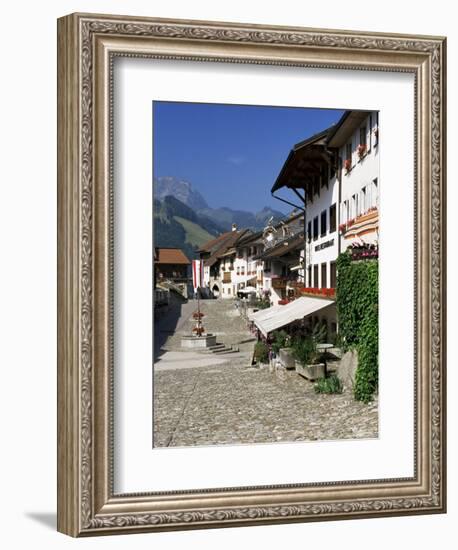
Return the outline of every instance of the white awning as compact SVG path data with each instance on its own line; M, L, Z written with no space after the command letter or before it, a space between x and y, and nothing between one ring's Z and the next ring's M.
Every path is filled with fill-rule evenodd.
M256 293L257 291L257 289L251 286L249 286L242 289L237 291L237 292L242 293Z
M273 315L275 311L276 311L282 307L284 306L281 306L276 305L267 308L258 310L259 311L253 312L248 314L248 319L256 323L256 321L260 321L265 318L267 319L268 318Z
M300 320L318 311L328 307L336 303L332 300L309 297L301 297L286 305L282 306L275 306L266 310L262 310L262 312L270 312L270 315L262 315L256 316L261 312L257 312L252 315L251 319L256 325L265 337L271 332L289 324L295 321Z

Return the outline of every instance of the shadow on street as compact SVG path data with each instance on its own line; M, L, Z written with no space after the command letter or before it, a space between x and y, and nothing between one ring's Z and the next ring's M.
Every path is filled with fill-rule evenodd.
M154 329L153 352L153 360L156 361L160 356L163 353L161 349L169 336L175 332L179 320L181 316L182 307L186 300L180 298L172 292L170 294L169 304L167 307L155 309L154 314Z

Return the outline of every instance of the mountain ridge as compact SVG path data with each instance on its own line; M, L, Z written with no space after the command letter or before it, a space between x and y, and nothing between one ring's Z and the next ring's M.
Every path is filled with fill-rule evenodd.
M271 216L274 222L276 222L284 218L284 214L265 205L260 211L254 213L242 210L237 210L227 207L211 208L204 197L193 186L189 181L171 176L162 176L154 179L154 198L162 201L167 197L173 197L185 205L194 210L195 214L202 219L206 220L206 223L212 222L225 231L230 230L233 224L240 228L248 228L256 231L264 228Z

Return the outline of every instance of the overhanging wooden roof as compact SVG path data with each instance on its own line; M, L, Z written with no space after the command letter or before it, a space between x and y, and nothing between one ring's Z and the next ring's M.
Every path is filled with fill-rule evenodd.
M337 154L337 149L347 143L353 133L362 123L371 111L349 110L343 114L338 123L307 139L296 144L290 152L271 190L271 194L284 187L291 189L302 189L313 193L313 185L318 177L327 177L328 166L336 166Z
M346 144L350 139L355 130L359 127L368 115L370 111L356 111L346 111L339 121L328 135L328 147L340 147Z
M271 190L271 194L283 187L298 189L304 189L313 184L316 178L323 177L327 177L328 171L328 166L334 162L333 155L328 149L327 142L327 138L333 127L331 127L303 141L296 144L290 152Z

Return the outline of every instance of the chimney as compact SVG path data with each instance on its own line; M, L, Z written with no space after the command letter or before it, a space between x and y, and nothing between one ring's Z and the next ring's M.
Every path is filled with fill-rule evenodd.
M232 229L233 233L235 231L237 231L237 226L234 222L232 225Z

